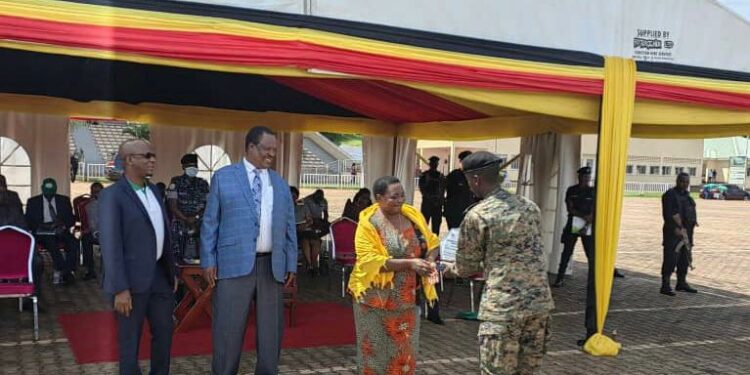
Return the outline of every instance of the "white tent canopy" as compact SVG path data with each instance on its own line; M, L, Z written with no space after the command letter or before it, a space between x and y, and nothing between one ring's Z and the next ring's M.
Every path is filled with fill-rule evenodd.
M379 1L359 0L288 0L268 1L218 0L186 0L193 2L302 14L384 25L520 44L589 52L596 54L736 71L750 72L750 53L737 53L747 49L747 41L750 36L750 24L714 0L542 0L528 1L506 0L471 0L459 1L437 0L383 0Z

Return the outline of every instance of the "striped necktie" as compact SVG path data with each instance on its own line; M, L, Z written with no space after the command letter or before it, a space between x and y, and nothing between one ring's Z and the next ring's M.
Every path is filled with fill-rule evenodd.
M262 187L260 175L260 169L254 169L254 175L252 188L254 195L253 195L256 208L256 212L258 219L260 219L261 213L261 205Z

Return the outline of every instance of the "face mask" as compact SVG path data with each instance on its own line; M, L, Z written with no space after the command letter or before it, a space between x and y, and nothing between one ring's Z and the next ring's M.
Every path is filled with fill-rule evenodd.
M44 196L49 197L54 196L56 193L56 186L54 183L48 182L42 186L42 192Z
M197 176L198 172L198 168L196 167L187 167L186 169L185 167L185 172L189 177L193 177Z

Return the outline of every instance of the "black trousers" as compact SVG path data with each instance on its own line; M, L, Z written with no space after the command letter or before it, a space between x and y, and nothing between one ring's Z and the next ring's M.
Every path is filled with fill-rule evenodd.
M93 252L93 247L97 242L91 233L87 233L83 235L82 240L83 264L89 274L95 273L95 264Z
M663 260L661 272L662 276L662 283L667 287L672 274L676 271L678 280L678 284L685 282L689 264L687 254L685 251L675 252L675 248L681 240L680 238L664 230L663 253ZM689 242L693 243L693 227L688 227L687 229Z
M589 254L594 254L594 243L593 236L583 236L565 235L563 238L563 249L557 275L560 277L565 274L579 236L588 260L590 258Z
M595 244L593 236L580 236L588 262L588 269L586 295L585 319L584 323L587 331L587 336L596 332L596 304L595 281ZM564 247L558 271L558 277L564 274L566 270L579 236L568 235L563 238Z
M119 361L120 375L140 375L141 371L138 365L138 356L139 346L144 320L148 319L152 337L151 342L151 358L150 375L169 375L170 361L170 351L172 342L173 324L172 315L175 307L175 303L170 285L163 267L159 264L155 268L151 291L131 294L133 308L128 318L116 312L118 327Z
M442 205L434 203L429 201L430 198L426 197L427 201L423 201L421 205L421 213L425 218L428 224L431 224L432 233L439 234L442 221Z
M76 270L79 257L78 254L78 243L72 235L67 232L57 236L36 236L37 243L38 243L49 252L53 260L54 270L66 274ZM59 250L59 244L63 244L65 252L64 256Z

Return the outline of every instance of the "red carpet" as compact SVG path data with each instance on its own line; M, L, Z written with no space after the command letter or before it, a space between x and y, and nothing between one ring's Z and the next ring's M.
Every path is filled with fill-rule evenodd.
M355 343L355 331L351 307L334 303L305 303L296 305L294 327L285 326L283 348L300 348L326 346L351 345ZM58 318L78 364L118 361L116 324L113 312L90 312L73 314L61 314ZM187 332L174 335L172 353L173 357L195 355L210 355L212 351L210 321L207 316L204 321ZM255 349L255 332L254 319L250 320L244 342L244 351L251 351ZM150 355L150 335L145 328L140 347L140 359L148 359ZM285 315L287 320L289 315L287 309Z

